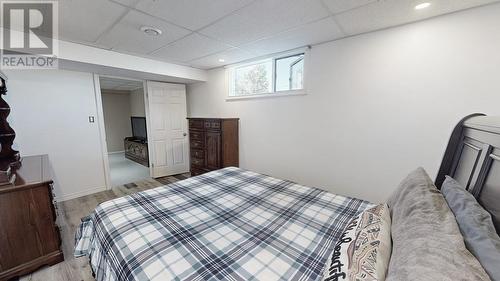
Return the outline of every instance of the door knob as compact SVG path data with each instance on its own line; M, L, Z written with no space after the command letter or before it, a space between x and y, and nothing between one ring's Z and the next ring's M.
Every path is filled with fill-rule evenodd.
M183 136L187 136L187 133L183 133Z

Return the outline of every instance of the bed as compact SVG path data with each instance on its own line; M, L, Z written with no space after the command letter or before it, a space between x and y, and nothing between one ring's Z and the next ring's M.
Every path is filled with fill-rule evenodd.
M102 203L87 217L83 218L76 235L75 256L88 256L96 280L323 280L323 275L333 251L352 218L374 205L364 200L337 195L315 188L302 186L292 182L233 167L229 167L168 185ZM454 129L444 156L435 184L440 189L446 175L454 176L491 215L498 232L500 224L500 119L475 114L463 119Z
M318 280L332 245L340 236L346 225L353 216L371 205L366 201L345 197L245 170L229 167L168 185L101 203L89 217L84 218L76 237L76 256L88 255L97 280Z
M460 121L453 131L444 155L435 183L440 189L446 175L450 175L463 185L477 200L483 208L490 213L498 233L500 233L500 116L487 116L483 114L472 114Z

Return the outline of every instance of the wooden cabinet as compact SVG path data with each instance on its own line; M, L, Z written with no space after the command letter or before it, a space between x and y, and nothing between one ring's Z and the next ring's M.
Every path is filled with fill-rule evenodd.
M125 156L126 158L148 167L149 167L148 145L147 141L140 140L133 137L128 137L124 139Z
M52 192L52 181L49 173L50 169L47 155L22 157L22 166L15 173L16 178L14 184L0 186L0 280L7 280L11 278L29 273L44 265L52 265L63 261L63 254L60 248L61 242L59 230L55 223L56 215Z
M188 118L189 122L191 169L191 174L194 176L210 171L232 166L239 166L238 126L239 118Z

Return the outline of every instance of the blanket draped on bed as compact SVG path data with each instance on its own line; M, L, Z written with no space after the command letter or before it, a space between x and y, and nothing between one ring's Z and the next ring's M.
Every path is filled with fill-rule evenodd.
M287 181L231 167L102 203L87 217L83 219L76 235L75 256L88 255L97 281L106 280L320 280L324 265L332 247L351 218L369 206L368 202L336 195L314 188L306 187Z

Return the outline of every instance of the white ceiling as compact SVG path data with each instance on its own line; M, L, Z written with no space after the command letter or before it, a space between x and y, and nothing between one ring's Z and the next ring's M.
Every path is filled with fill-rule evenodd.
M100 86L102 90L117 91L132 91L138 89L143 88L143 82L141 81L123 79L119 78L107 77L101 76L99 80L100 82Z
M60 32L59 37L65 40L169 62L207 69L241 61L255 57L311 45L420 20L493 2L499 2L500 0L426 0L432 6L423 10L415 10L413 6L425 0L182 0L59 0L60 18ZM152 26L162 30L162 35L154 37L149 36L140 31L140 26Z

